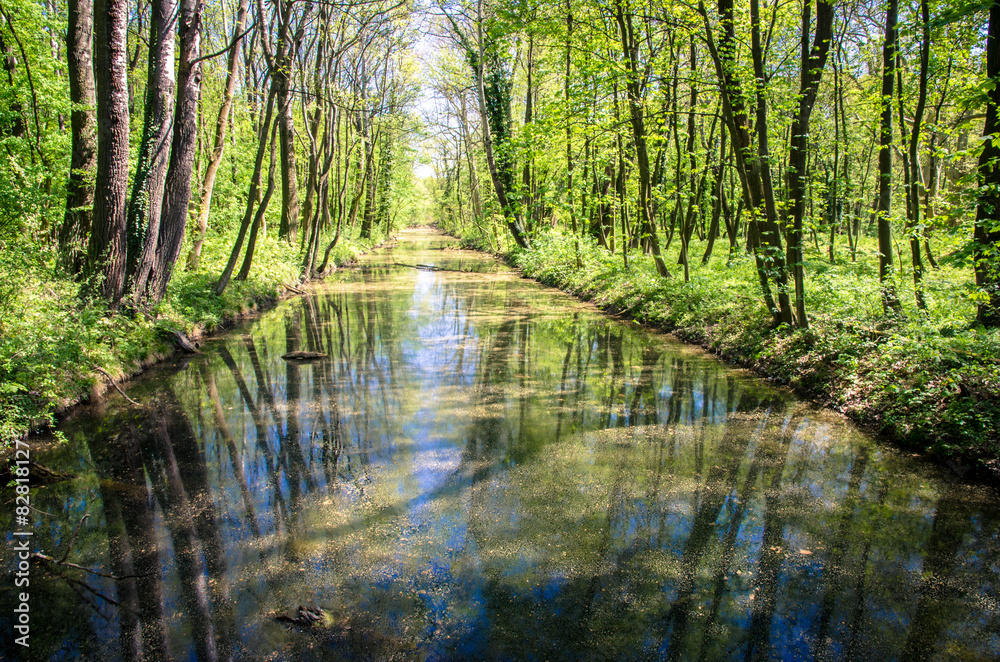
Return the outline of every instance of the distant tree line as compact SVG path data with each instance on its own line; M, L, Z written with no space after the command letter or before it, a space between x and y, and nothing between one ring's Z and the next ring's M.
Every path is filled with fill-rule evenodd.
M997 107L1000 102L1000 7L989 2L940 3L929 0L807 0L791 3L734 0L682 3L647 0L469 1L438 4L440 35L452 53L439 59L433 82L441 109L438 162L444 222L491 233L480 212L491 204L516 243L526 247L543 227L559 226L579 237L588 235L628 263L630 249L650 255L659 275L672 278L665 254L672 245L684 279L694 264L710 261L717 240L727 236L729 258L744 250L754 258L761 294L777 325L807 328L805 252L858 261L866 236L874 241L884 310L900 311L900 277L912 277L913 307L925 310L925 273L938 266L934 242L947 238L948 252L974 273L978 320L986 326L1000 326L1000 181ZM484 165L495 195L483 196ZM701 257L689 256L693 238L704 248Z
M198 0L66 0L5 0L0 7L0 41L5 73L0 96L0 142L6 152L0 175L5 193L0 201L0 234L7 250L28 247L24 236L57 249L59 268L89 284L85 290L104 298L112 307L147 308L162 299L177 263L198 270L220 182L225 196L224 231L233 236L230 256L214 287L220 295L233 277L246 280L276 190L281 201L277 236L298 248L303 279L327 269L330 252L347 228L356 228L364 239L393 221L396 181L408 177L412 121L407 113L417 91L410 47L415 37L408 4L391 0L350 0L336 3L283 0L235 0L215 5ZM228 157L229 177L219 181ZM186 234L188 255L181 260Z

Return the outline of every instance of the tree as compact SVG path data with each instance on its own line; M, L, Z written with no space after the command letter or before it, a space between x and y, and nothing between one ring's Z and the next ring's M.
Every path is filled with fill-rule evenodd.
M977 318L985 327L1000 327L1000 2L994 1L990 7L986 54L987 58L988 99L983 133L984 143L978 166L979 194L974 231L974 271L981 298L978 304Z
M192 271L197 269L208 226L209 216L217 172L222 162L225 145L226 133L235 92L239 50L244 34L249 6L249 0L240 0L234 25L232 42L229 46L227 64L227 76L223 96L215 126L212 152L201 185L197 228L197 232L187 259L187 268Z
M516 199L513 195L515 173L512 144L511 90L513 79L508 56L504 53L505 37L497 21L485 13L482 0L477 0L473 25L475 40L471 38L450 13L446 13L456 39L463 50L467 61L473 72L482 125L483 142L487 163L494 189L509 231L516 244L526 249L530 243Z
M704 3L699 3L699 12L704 20L706 41L715 67L721 90L723 114L731 141L744 199L751 216L748 243L753 251L758 278L765 303L771 313L775 325L792 325L793 319L787 288L787 276L778 225L767 143L767 117L763 84L763 48L761 40L758 0L751 0L753 70L756 78L755 110L758 145L754 151L745 93L736 68L736 43L733 0L719 0L719 10L722 26L722 35L717 47ZM777 306L773 293L777 289Z
M640 44L652 42L648 18L642 22L647 34L642 35L635 29L632 7L626 7L625 0L615 0L613 7L614 17L618 25L618 31L626 70L625 87L629 105L629 117L635 149L639 180L637 206L640 216L640 227L643 239L648 242L658 274L665 277L670 275L660 253L659 243L654 223L652 183L647 145L647 136L644 112L646 91L650 67L640 62Z
M893 269L893 250L890 218L892 190L892 105L898 37L898 0L888 0L884 28L882 82L881 93L881 114L878 164L879 168L879 180L877 209L879 257L879 278L882 288L882 297L883 307L886 313L898 313L901 309L894 282Z
M258 141L254 166L246 202L245 211L227 264L216 283L215 290L216 295L221 295L227 287L243 248L243 243L252 223L259 225L262 215L270 196L265 197L258 206L257 198L261 184L263 163L267 147L272 134L270 130L274 112L276 86L272 83L271 87L268 93L264 118L258 130ZM263 208L255 215L254 210L258 207Z
M115 308L121 300L125 285L126 222L125 209L127 193L129 162L129 137L127 36L128 4L123 0L95 0L94 10L95 44L95 71L98 143L93 222L88 248L85 275L99 279L99 293Z
M174 115L173 137L168 170L166 176L162 216L157 239L157 247L149 287L149 293L153 301L158 301L164 296L175 264L180 254L181 246L187 223L192 184L193 167L197 143L198 107L202 77L200 60L199 62L203 0L180 0L178 30L180 51L178 61L178 93Z
M67 65L71 99L73 106L71 115L72 153L67 188L66 212L59 239L63 263L71 273L80 274L84 264L86 244L91 231L94 199L94 178L96 166L97 144L94 71L92 59L92 45L94 41L94 0L68 0Z
M276 93L278 133L280 143L282 198L282 214L279 229L279 236L293 243L297 236L299 210L295 147L294 142L295 134L292 103L291 84L295 57L303 41L308 18L313 8L313 3L306 3L300 11L297 4L290 0L275 2L275 17L277 22L276 43L272 46L267 32L262 34L261 41ZM264 25L263 3L258 3L258 20Z
M127 216L126 286L133 306L145 305L148 279L153 268L160 226L164 189L170 157L172 141L175 81L174 68L174 52L175 0L152 0L151 7L147 84L144 105L144 123Z
M907 155L909 164L907 199L907 228L911 251L915 299L918 308L926 311L926 303L923 290L923 268L920 243L921 235L921 196L922 170L918 151L924 111L926 106L930 56L930 20L928 0L920 0L921 24L920 68L918 76L918 99L914 111ZM902 98L902 89L898 92Z
M797 112L792 122L788 174L788 197L790 201L792 221L787 236L787 261L792 270L795 292L795 310L797 326L802 329L808 327L805 309L804 272L802 245L802 232L806 206L807 157L810 117L815 103L823 69L828 55L833 32L834 7L831 0L818 0L814 41L810 49L809 38L811 0L805 0L803 4L801 35L802 45L800 86Z

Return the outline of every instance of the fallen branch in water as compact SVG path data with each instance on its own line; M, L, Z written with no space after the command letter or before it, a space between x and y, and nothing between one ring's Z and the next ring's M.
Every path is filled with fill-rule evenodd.
M182 350L189 353L198 354L200 353L197 342L193 342L182 332L176 329L168 329L167 330L173 337Z
M153 573L119 576L109 573L105 573L67 561L60 561L42 553L36 552L31 555L31 559L44 565L51 568L54 566L63 567L80 570L93 575L114 580L119 580L139 578L150 576ZM53 573L63 577L63 574L53 568Z
M413 264L394 262L393 265L396 266L411 268L419 270L438 271L444 272L465 273L485 273L480 271L457 269L452 269L425 264Z
M104 369L96 365L93 365L94 369L101 373L108 379L110 383L127 401L136 406L141 406L141 404L129 398L119 386L111 375L107 373Z

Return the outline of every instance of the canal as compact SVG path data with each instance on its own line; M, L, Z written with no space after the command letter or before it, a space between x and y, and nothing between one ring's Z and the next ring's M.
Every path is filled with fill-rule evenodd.
M207 341L200 353L159 365L125 387L132 404L116 394L78 410L60 426L69 443L49 443L34 453L39 463L77 476L32 490L32 549L47 556L31 569L31 659L334 660L989 660L1000 656L1000 506L995 495L872 439L834 412L820 409L666 335L608 317L589 305L525 279L490 257L458 249L453 239L417 228L374 255L244 325ZM0 657L24 656L6 635ZM310 352L327 356L285 361L288 352ZM5 608L0 626L12 633L14 616ZM12 581L4 581L4 604L14 604ZM0 516L11 544L10 506Z

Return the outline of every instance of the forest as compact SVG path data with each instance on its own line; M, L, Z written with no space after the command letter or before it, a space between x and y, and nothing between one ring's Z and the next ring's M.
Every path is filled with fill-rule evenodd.
M195 0L4 0L0 6L0 144L0 437L9 443L107 380L119 380L171 351L172 334L205 332L324 275L408 225L434 222L470 246L505 254L528 275L582 295L617 313L663 327L840 410L889 437L994 476L1000 475L1000 278L999 145L1000 3L885 2L592 0L447 2L242 0L206 3Z

